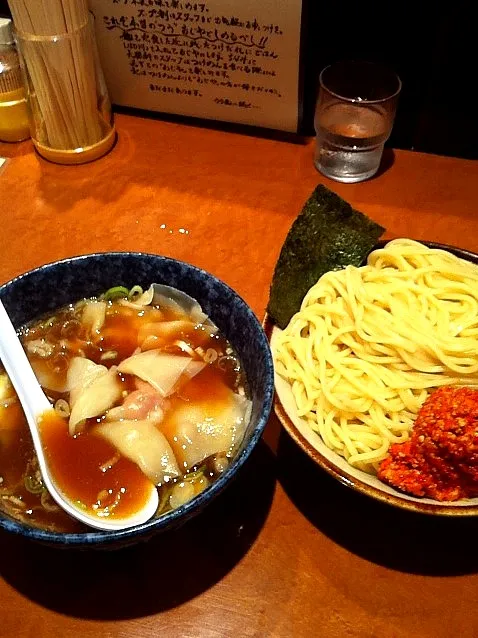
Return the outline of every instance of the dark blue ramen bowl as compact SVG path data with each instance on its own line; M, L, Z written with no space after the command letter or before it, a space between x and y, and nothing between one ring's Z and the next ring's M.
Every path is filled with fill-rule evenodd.
M0 287L0 297L17 329L34 319L70 303L99 294L114 285L122 285L129 288L137 284L146 288L152 283L162 283L178 288L195 298L235 349L244 367L252 405L252 415L242 443L227 470L207 489L187 504L146 523L121 531L89 531L82 533L61 533L44 531L16 521L0 512L0 529L57 547L121 547L145 540L159 532L179 526L198 513L224 489L244 464L261 437L271 409L274 388L273 365L268 341L255 315L246 303L231 288L211 274L187 263L151 254L123 252L84 255L48 264L19 276Z

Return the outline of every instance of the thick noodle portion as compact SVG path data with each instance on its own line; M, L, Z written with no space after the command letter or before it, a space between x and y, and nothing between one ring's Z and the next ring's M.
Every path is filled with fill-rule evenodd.
M274 355L277 373L290 383L299 414L330 448L342 456L352 465L370 473L375 473L392 443L406 441L419 409L432 390L443 385L461 385L478 386L478 266L442 250L432 249L412 240L398 239L371 253L365 266L327 273L308 291L300 309L277 339Z

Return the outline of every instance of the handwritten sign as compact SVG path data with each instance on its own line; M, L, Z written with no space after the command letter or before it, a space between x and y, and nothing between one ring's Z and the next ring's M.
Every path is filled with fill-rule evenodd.
M299 108L299 67L302 0L190 0L90 0L90 6L95 18L98 47L111 99L115 104L149 110L258 126L293 132L297 131Z

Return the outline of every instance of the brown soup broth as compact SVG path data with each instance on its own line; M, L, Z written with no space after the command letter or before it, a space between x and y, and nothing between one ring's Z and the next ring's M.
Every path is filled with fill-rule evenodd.
M40 366L53 377L58 388L64 385L70 361L73 357L82 356L109 368L135 353L141 345L142 332L148 324L185 319L176 313L152 306L133 308L117 300L107 304L106 317L101 329L93 334L81 323L85 300L61 309L53 315L32 323L21 331L21 338L31 362ZM67 492L83 504L94 503L98 494L123 492L116 512L124 515L138 507L147 489L148 481L136 465L125 458L119 458L113 446L90 432L92 426L105 418L87 419L80 434L72 438L68 433L67 422L53 413L43 422L42 433L52 471ZM34 526L54 531L81 531L87 529L59 509L42 486L29 431L20 405L11 388L4 402L0 402L0 510L15 518ZM157 342L153 339L150 346L174 354L184 354L184 344L193 351L198 348L200 353L215 351L206 368L184 388L181 400L194 400L194 396L219 396L224 385L235 391L245 391L245 379L236 356L227 340L217 333L212 335L201 326L187 327ZM208 458L200 466L208 484L218 476L221 459ZM161 513L169 510L168 497L172 487L181 477L160 489ZM134 379L128 375L120 375L125 396L135 389ZM47 393L52 402L62 399L68 400L68 393L48 389ZM106 473L100 469L114 459L113 465ZM89 468L88 480L84 480L85 466ZM107 506L107 499L99 505ZM200 361L201 355L193 353Z

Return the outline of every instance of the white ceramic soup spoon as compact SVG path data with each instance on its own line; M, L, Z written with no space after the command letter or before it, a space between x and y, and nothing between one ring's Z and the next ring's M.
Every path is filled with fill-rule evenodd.
M153 516L157 509L159 499L156 487L151 483L151 492L145 504L140 510L125 518L116 517L108 518L102 518L81 510L62 493L61 488L53 482L44 453L38 426L38 418L45 412L54 409L38 382L14 328L0 299L0 358L18 396L28 423L44 484L55 502L71 516L91 527L102 530L119 530L146 522Z

